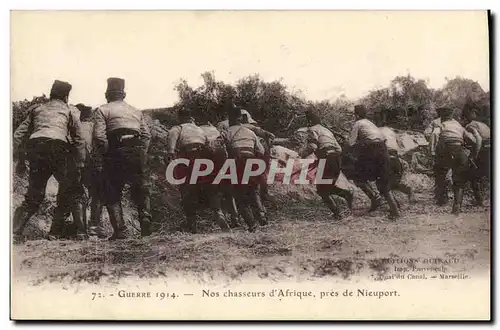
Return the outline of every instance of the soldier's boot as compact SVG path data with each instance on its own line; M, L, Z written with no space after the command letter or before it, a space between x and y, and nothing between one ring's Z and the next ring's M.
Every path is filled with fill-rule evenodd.
M117 204L107 205L110 222L114 231L112 235L109 239L110 240L124 239L128 238L127 232L127 228L123 218L123 214L122 209L120 203L115 203Z
M441 181L436 180L435 194L436 204L436 205L441 206L445 206L448 202L448 193L447 184L445 180Z
M481 190L481 183L479 182L473 182L472 185L472 187L475 199L475 206L482 206L484 205L483 200L483 198Z
M389 215L389 219L394 220L395 220L401 217L400 212L398 205L398 204L391 191L390 191L384 195L387 201L389 208L390 212Z
M31 217L35 212L30 211L27 205L24 203L16 209L14 213L13 222L13 240L15 244L21 243L24 241L23 232L26 225Z
M463 188L454 188L454 203L452 209L452 214L457 215L459 215L461 212L462 205L463 199Z
M69 215L70 214L63 211L58 207L56 207L56 208L53 220L49 231L48 238L50 240L57 240L62 238L64 233L65 221Z
M231 232L231 228L230 227L226 221L223 211L220 209L214 211L214 215L215 221L219 226L223 232Z
M86 210L82 203L77 203L72 207L73 224L75 228L75 234L72 238L76 239L77 240L85 240L88 238L87 229Z
M240 226L239 220L239 216L234 198L225 198L224 201L225 204L230 216L230 226L231 228L235 228Z
M103 203L100 201L92 200L91 205L91 216L89 228L89 236L95 236L102 239L102 238L106 238L106 236L104 230L102 226L101 215L102 215Z
M146 197L142 203L142 205L139 205L139 213L138 211L141 230L141 237L146 237L151 235L151 217L150 206L150 198Z
M260 226L265 226L268 224L268 220L266 214L266 212L263 212L259 207L256 207L252 208L252 213L254 218Z
M249 206L245 206L240 209L242 217L248 228L248 231L251 232L255 232L256 228L255 220L251 209Z
M337 204L334 200L332 196L331 196L326 193L320 194L323 201L330 210L332 213L333 218L338 221L339 220L341 219L341 214L339 208Z
M334 186L331 193L340 197L341 197L346 200L349 210L352 210L353 206L353 202L354 196L353 192L349 190Z
M231 229L236 228L240 226L239 220L239 216L238 215L234 216L235 215L230 215L230 222L229 224Z
M196 215L188 215L190 216L186 216L186 223L185 227L186 231L192 234L196 234L197 232L197 222Z
M379 208L383 203L383 198L367 183L356 183L356 184L367 196L370 200L371 201L371 205L369 211L370 212L372 212Z

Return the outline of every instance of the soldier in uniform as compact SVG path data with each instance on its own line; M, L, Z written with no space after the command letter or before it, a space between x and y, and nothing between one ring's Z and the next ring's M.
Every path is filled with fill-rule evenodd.
M75 108L68 105L68 99L72 86L66 82L55 80L51 89L49 102L32 109L24 121L15 132L13 142L14 151L27 138L27 145L29 165L29 186L23 203L15 210L13 222L14 241L22 240L23 231L30 218L35 214L44 198L47 182L53 174L59 184L55 214L49 233L49 239L56 239L62 236L66 217L71 210L80 209L72 204L80 202L81 198L77 195L79 191L75 189L75 180L80 181L82 171L85 161L85 142L82 136L78 112ZM72 139L76 152L75 175L68 175L68 165L70 146L68 135ZM77 228L77 238L85 238L85 227L82 218L77 214L73 213L75 224Z
M247 110L241 109L242 117L242 124L254 132L260 140L265 150L264 159L267 165L266 170L263 174L263 176L267 177L269 172L268 173L271 159L271 148L275 135L272 133L263 129L257 125L258 123L251 116ZM258 204L262 214L266 214L267 212L264 206L263 201L269 199L268 185L266 180L262 180L258 192Z
M233 186L237 207L250 232L254 232L256 228L255 217L260 225L266 225L266 220L265 215L259 207L258 202L258 193L259 185L264 178L262 176L250 177L248 183L241 183L241 181L247 160L254 158L263 158L265 152L264 148L258 138L253 131L242 125L242 114L240 108L234 108L229 111L229 128L223 134L230 159L234 159L236 164L238 180L238 184Z
M435 153L436 154L435 171L437 194L437 205L444 205L446 202L446 185L445 178L449 169L452 169L452 174L454 201L452 213L458 215L461 211L463 196L463 189L467 179L467 175L469 167L469 160L464 146L466 142L476 142L476 148L478 144L469 132L457 121L453 117L453 109L444 107L440 108L441 118L441 125L439 137Z
M341 156L342 150L332 132L321 124L321 119L318 114L308 110L306 117L310 125L308 129L307 146L300 156L304 158L314 152L319 161L325 160L325 167L323 171L323 179L329 179L333 180L333 184L317 184L317 191L325 203L332 212L335 219L339 220L341 216L340 210L332 195L340 196L346 200L350 209L352 208L353 197L353 193L348 190L336 186L336 182L341 172Z
M387 126L379 127L384 137L388 151L389 155L389 174L390 186L391 190L397 190L406 194L410 203L415 203L415 196L412 188L402 182L404 171L403 161L400 157L399 151L400 149L398 142L397 136L395 132Z
M208 140L208 158L214 162L213 178L218 173L227 158L227 153L221 132L214 126L210 122L206 115L202 115L201 124L199 127L203 130ZM229 212L230 218L230 227L235 228L239 226L239 217L232 191L230 184L222 184L217 186L222 196L222 203L226 211Z
M87 159L83 176L83 183L88 192L90 200L90 217L88 234L91 236L96 236L99 238L106 238L102 224L101 218L103 206L105 201L103 191L104 193L105 186L103 183L105 179L100 172L96 169L94 145L92 141L94 124L94 112L92 107L80 103L75 106L80 110L81 129L86 143Z
M125 82L122 78L112 78L107 79L107 89L105 95L108 103L100 106L95 113L95 118L93 138L97 151L95 160L97 172L103 169L106 180L105 196L107 209L114 232L110 239L123 239L127 237L127 229L123 216L121 201L123 188L125 183L130 183L134 202L137 206L141 231L141 236L149 236L151 221L150 198L150 183L147 171L147 154L151 138L150 130L146 123L142 112L124 101L126 94L124 90Z
M490 165L491 135L490 128L485 124L477 120L478 110L474 108L468 108L464 113L466 124L465 129L474 136L476 143L476 149L472 151L471 157L472 161L470 172L470 179L477 206L483 206L483 198L481 190L481 179L484 178L490 179Z
M348 143L349 147L353 148L354 154L356 159L355 164L355 170L360 182L366 182L375 181L378 189L381 194L386 200L390 209L390 218L395 219L400 216L399 209L390 189L389 156L384 136L377 126L367 119L367 110L365 106L361 105L355 105L354 112L356 117L356 121L353 126Z
M190 111L184 109L179 111L179 118L182 123L171 128L168 135L166 162L167 164L175 158L183 158L189 160L189 165L180 164L176 166L177 172L175 175L187 179L184 183L180 185L181 199L182 207L186 217L186 229L193 234L197 232L196 220L197 204L203 196L208 196L209 203L215 217L215 221L223 231L229 231L229 227L226 223L222 209L220 191L216 185L212 185L211 181L214 177L211 175L201 178L194 184L189 183L192 173L194 163L196 159L205 159L210 155L208 151L209 141L204 130L195 124ZM211 134L215 133L214 130L210 129Z

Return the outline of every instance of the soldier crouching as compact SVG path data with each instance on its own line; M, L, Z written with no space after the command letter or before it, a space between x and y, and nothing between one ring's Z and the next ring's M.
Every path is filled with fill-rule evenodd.
M211 184L212 175L197 178L196 182L190 182L193 174L195 161L209 158L208 149L208 138L204 130L195 124L193 119L189 110L182 110L178 112L181 124L173 127L169 132L167 145L168 147L166 161L167 165L175 158L188 159L188 165L180 164L176 166L174 176L185 179L184 183L180 185L181 201L183 211L186 217L186 224L185 229L192 234L197 233L196 215L198 210L198 203L201 199L208 200L216 222L223 231L229 231L229 227L226 223L222 209L222 205L221 192L216 185Z
M265 225L267 222L266 216L259 204L259 197L258 192L260 185L265 178L261 175L256 177L250 177L248 183L243 183L242 179L248 160L257 158L262 160L265 150L258 138L252 130L242 125L242 114L240 108L234 108L229 113L229 128L223 134L228 153L229 159L234 159L236 166L238 183L233 185L232 189L239 212L247 225L250 232L254 232L256 228L255 217L260 225Z

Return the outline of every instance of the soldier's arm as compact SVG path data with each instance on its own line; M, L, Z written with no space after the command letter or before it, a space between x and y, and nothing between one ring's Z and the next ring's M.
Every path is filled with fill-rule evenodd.
M352 147L353 146L356 144L358 135L359 125L360 127L359 121L358 121L353 125L348 141L348 145Z
M464 130L464 139L467 141L471 141L473 142L474 152L474 158L478 158L479 154L482 144L482 137L480 134L476 129L472 127L468 127L467 130Z
M425 138L429 141L430 141L431 136L434 129L434 121L431 121L431 122L425 129L423 133Z
M175 154L176 149L178 140L180 136L180 127L178 126L174 126L169 132L167 140L167 155L171 155Z
M257 136L265 139L269 139L274 137L274 134L259 127L251 124L246 125L246 127L247 127L253 131Z
M76 150L76 163L79 168L83 168L85 163L86 153L86 142L83 136L79 115L75 111L71 111L70 114L69 132L74 146Z
M301 158L304 158L308 156L317 150L318 146L317 139L318 138L316 133L310 129L308 131L307 141L306 139L306 145L305 149L301 152Z
M106 152L107 152L108 144L106 133L106 121L101 109L99 107L95 112L94 124L93 133L93 141L94 141L97 153L96 161L100 161Z
M19 152L19 148L21 145L26 139L30 134L32 129L32 111L30 111L27 116L25 120L21 123L15 131L14 133L13 142L13 149L15 153Z
M146 152L149 148L151 140L151 133L149 127L146 122L143 114L141 117L140 136L142 142L143 142Z
M264 147L257 136L257 135L254 134L255 145L255 149L259 156L260 155L264 155L265 153L265 149Z

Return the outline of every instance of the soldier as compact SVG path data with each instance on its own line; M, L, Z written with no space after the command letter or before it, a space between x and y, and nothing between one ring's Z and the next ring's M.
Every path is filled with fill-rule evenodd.
M241 109L237 108L233 108L229 113L229 128L223 134L228 152L229 158L234 159L236 163L238 180L238 184L233 185L236 203L239 211L245 222L250 232L254 232L256 228L255 218L257 218L259 225L266 225L266 219L258 204L258 193L259 185L263 179L263 176L251 177L248 183L241 183L241 180L247 160L254 158L263 158L265 150L258 138L253 131L243 126Z
M476 149L472 151L471 157L472 161L470 173L470 179L477 206L483 206L483 199L481 191L481 179L484 178L490 179L490 161L491 135L490 128L485 124L477 120L478 110L474 108L468 108L464 113L466 124L465 129L474 136L476 143Z
M390 189L389 156L384 136L377 126L367 119L367 110L365 106L361 105L355 105L354 112L356 117L356 121L352 128L350 137L348 141L348 145L353 148L354 154L356 159L355 164L355 171L361 182L366 182L375 181L379 191L386 200L390 209L390 218L395 219L400 216L399 209Z
M265 150L264 159L266 163L266 171L262 174L267 177L271 159L271 148L275 135L272 133L263 129L257 125L258 123L251 116L247 110L241 109L242 117L242 124L254 132L260 140ZM269 198L268 186L267 181L263 180L260 185L258 192L258 204L262 214L266 214L266 210L262 201L264 200L268 200Z
M195 159L206 159L208 154L208 147L209 141L204 130L195 124L190 111L186 110L179 110L179 118L182 124L172 127L168 135L166 162L167 164L175 158L183 158L189 160L189 166L177 165L175 169L179 169L177 173L187 180L180 187L182 207L186 217L186 229L193 234L197 233L196 218L197 204L202 196L208 196L209 203L215 217L215 221L223 231L229 231L229 227L226 222L222 211L220 191L219 192L217 185L210 184L213 176L209 175L203 178L198 178L197 182L193 184L189 183L192 173ZM210 129L210 133L214 134L216 130Z
M104 197L103 193L105 186L103 183L105 179L102 175L98 176L103 173L96 170L94 143L92 142L94 123L94 113L93 108L80 103L75 106L80 110L81 129L86 143L87 159L83 176L83 184L87 189L90 199L90 224L88 234L100 238L105 238L106 236L101 221L102 209L104 205Z
M13 222L14 241L20 241L25 227L30 218L35 214L44 198L47 182L53 174L59 184L57 199L57 205L49 234L49 239L59 238L62 234L65 220L71 209L79 209L71 204L79 201L73 180L80 181L81 173L85 160L85 142L82 136L79 119L75 108L68 106L68 99L72 86L66 82L55 80L51 89L49 102L32 109L25 120L15 131L13 142L14 151L28 137L27 143L29 166L29 186L23 203L15 210ZM71 137L76 151L75 176L69 176L67 167L69 158L70 146L67 135ZM85 238L85 228L81 217L74 213L74 219L77 230L77 238Z
M147 154L151 138L149 129L141 112L124 101L126 94L124 90L125 84L124 79L111 77L107 81L107 89L105 95L108 103L100 106L96 111L93 135L97 151L95 160L97 173L103 170L106 180L105 200L110 220L114 232L110 240L127 238L127 229L123 216L123 212L121 203L122 191L125 183L130 183L134 202L137 206L141 231L141 236L149 236L151 221L150 198L150 184L147 169Z
M416 201L414 193L412 188L402 182L402 178L404 173L403 161L400 157L399 151L400 149L396 133L388 127L384 126L379 128L380 129L385 139L389 155L389 171L390 189L400 191L407 195L409 203L413 203Z
M218 173L227 158L227 152L225 147L224 140L219 130L211 124L206 115L202 115L200 128L204 131L207 137L209 148L208 146L209 153L208 157L214 162L214 169L213 173ZM222 195L222 203L226 211L229 212L230 218L230 227L235 228L239 226L239 217L231 187L229 184L222 184L218 187Z
M340 210L332 195L340 196L346 200L350 209L352 209L353 195L351 191L335 186L341 171L341 157L342 149L335 138L333 133L328 129L321 125L321 119L318 114L308 111L305 116L309 123L307 142L306 148L301 154L302 159L314 152L319 161L325 160L325 167L323 171L323 179L329 179L333 180L333 184L317 184L317 191L325 203L332 212L335 219L340 221L341 217Z
M456 215L460 214L463 198L463 189L467 180L468 164L468 158L464 146L466 142L475 142L471 134L467 132L463 126L453 118L453 110L447 107L443 107L439 109L441 113L441 125L439 137L435 153L436 154L435 169L437 196L437 205L444 205L446 202L446 194L445 176L450 168L452 171L452 175L454 198L452 213ZM479 144L475 140L477 151Z

